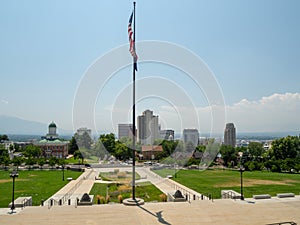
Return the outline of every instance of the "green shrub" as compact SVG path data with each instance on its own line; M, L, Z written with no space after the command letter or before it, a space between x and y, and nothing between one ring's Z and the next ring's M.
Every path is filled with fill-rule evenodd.
M252 161L248 166L249 170L252 171L254 170L256 166L255 165Z

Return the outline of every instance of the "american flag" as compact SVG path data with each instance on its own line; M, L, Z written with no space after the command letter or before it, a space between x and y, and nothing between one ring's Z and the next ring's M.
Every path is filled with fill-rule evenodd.
M134 69L137 70L137 58L138 58L136 53L135 46L135 40L133 38L132 24L133 16L133 11L129 19L128 30L129 42L130 46L129 50L134 60Z

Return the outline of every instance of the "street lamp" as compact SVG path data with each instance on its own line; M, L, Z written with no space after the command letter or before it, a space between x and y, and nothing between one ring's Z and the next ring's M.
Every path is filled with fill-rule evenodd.
M64 163L62 166L63 176L62 180L64 181L65 180L64 177Z
M18 175L17 171L13 170L15 171L13 171L10 173L10 177L13 178L13 183L12 198L12 204L11 206L12 214L14 209L15 209L14 200L14 191L15 187L14 189L15 185L15 178L19 176Z
M239 169L240 173L241 185L241 195L240 199L243 200L244 200L243 189L243 176L242 175L245 170L241 164L240 166L240 171Z

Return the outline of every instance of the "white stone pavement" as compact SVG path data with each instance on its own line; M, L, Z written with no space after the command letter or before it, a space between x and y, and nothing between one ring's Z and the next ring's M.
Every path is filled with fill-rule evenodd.
M72 180L66 185L56 193L44 202L44 206L50 206L52 200L52 205L60 205L58 204L67 205L68 203L68 199L71 199L71 205L75 204L76 198L80 198L84 193L89 193L93 185L95 180L95 176L97 176L96 172L92 169L85 169L85 173L84 171L76 180Z
M87 224L91 225L102 224L112 225L114 224L131 225L135 224L139 225L168 224L176 225L189 224L195 225L202 224L235 225L256 225L277 224L289 221L299 225L300 219L299 209L300 207L300 200L298 195L295 198L283 199L279 201L263 201L259 200L254 203L249 203L246 201L236 201L229 199L210 201L200 201L182 202L172 203L174 202L160 203L145 203L145 205L137 207L133 206L126 206L122 204L116 204L98 205L78 207L63 205L65 206L55 206L50 209L38 206L32 207L27 207L19 213L12 215L0 215L0 225L7 225L15 224L22 225L50 225L57 224L72 225L76 224L80 225Z

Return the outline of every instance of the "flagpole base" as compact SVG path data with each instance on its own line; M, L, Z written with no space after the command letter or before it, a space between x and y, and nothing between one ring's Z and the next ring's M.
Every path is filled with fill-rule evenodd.
M144 200L140 198L134 198L136 199L128 198L123 200L123 204L127 206L137 206L142 205L144 204Z

